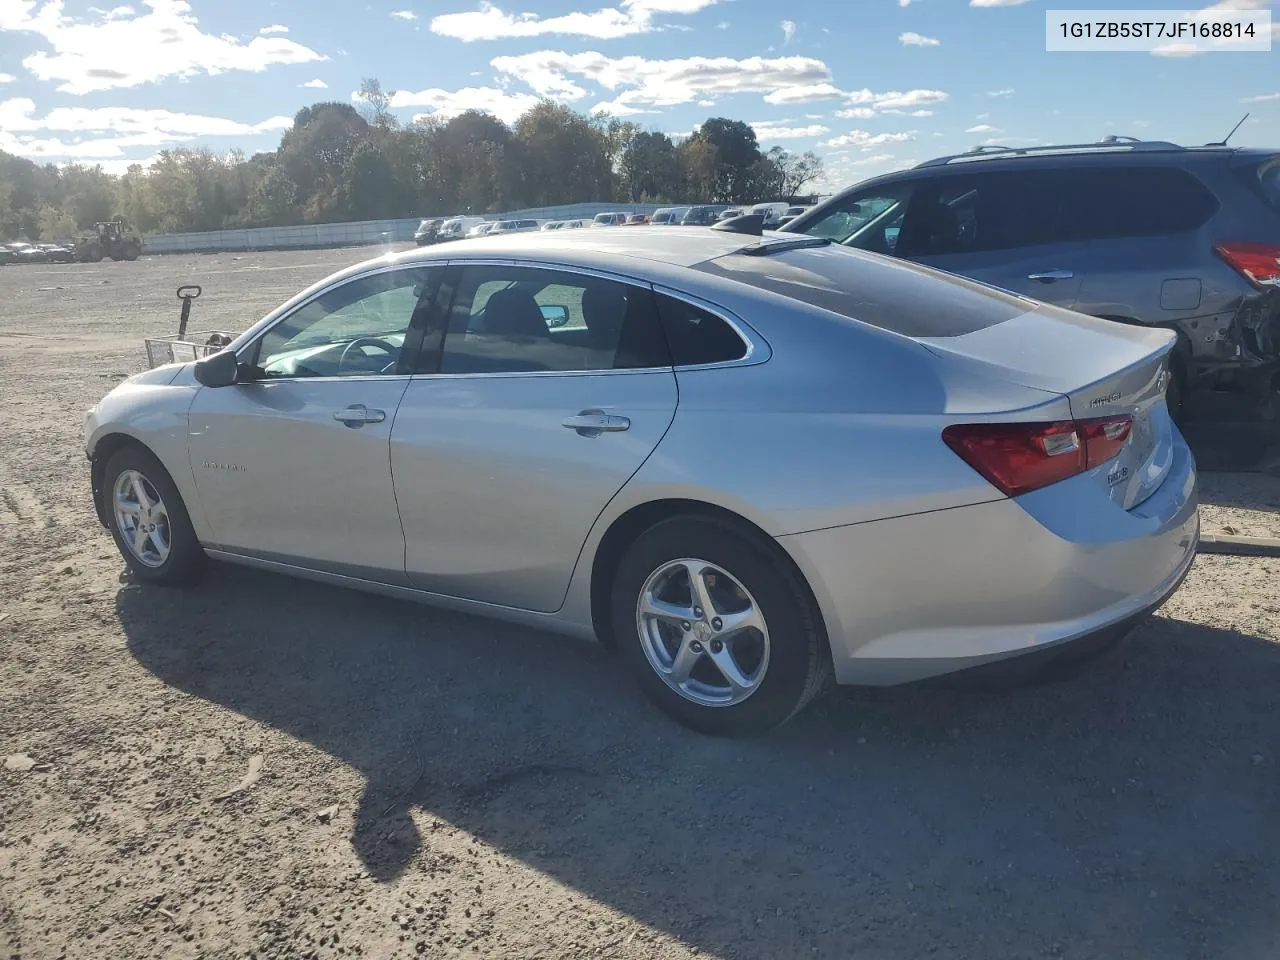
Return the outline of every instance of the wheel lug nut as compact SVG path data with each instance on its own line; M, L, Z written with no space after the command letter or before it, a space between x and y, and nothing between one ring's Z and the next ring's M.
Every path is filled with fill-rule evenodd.
M693 641L690 645L691 650L696 653L703 653L703 645L697 641Z
M691 629L691 625L689 621L682 621L681 626L683 631L687 632Z
M711 643L711 651L714 653L720 653L723 648L723 642L719 640L713 640Z
M701 607L694 607L694 616L697 618L702 618L704 613Z
M723 622L721 618L715 617L711 623L713 628L718 631L723 628Z

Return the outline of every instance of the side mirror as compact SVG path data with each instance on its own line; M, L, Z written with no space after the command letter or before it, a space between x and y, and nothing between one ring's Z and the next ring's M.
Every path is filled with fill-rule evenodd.
M213 388L233 385L237 380L238 364L237 358L234 352L224 350L195 363L194 373L195 379L204 386Z
M559 328L568 324L569 318L569 311L567 307L563 305L542 305L540 308L541 314L549 329Z

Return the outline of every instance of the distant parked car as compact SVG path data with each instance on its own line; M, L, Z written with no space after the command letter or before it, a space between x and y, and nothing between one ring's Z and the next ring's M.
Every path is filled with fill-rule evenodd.
M462 216L444 220L437 233L437 242L442 242L456 240L466 237L473 228L486 222L485 218L476 216Z
M718 212L716 208L711 206L694 206L687 208L680 222L682 226L702 226L711 225L717 222Z
M667 208L661 208L654 212L650 221L651 225L676 225L680 224L684 214L688 211L689 207L671 207Z
M497 220L486 234L504 234L536 231L540 229L539 221L532 219Z
M422 219L414 235L415 243L419 246L429 245L437 241L438 232L444 220L435 217L434 219Z
M748 212L747 208L731 207L723 210L717 215L717 221L727 220L741 216Z
M549 231L563 229L565 225L563 221L550 220L540 226L540 231Z
M747 212L762 215L764 219L764 225L766 229L775 229L782 218L787 215L789 208L785 202L764 202L753 205Z
M628 214L620 212L607 212L595 215L592 221L592 226L614 226L626 224Z
M472 227L466 234L467 238L475 238L488 235L496 225L496 221L484 221Z
M648 215L641 213L636 214L631 214L626 221L626 225L646 225L651 221Z
M587 222L581 219L571 220L565 221L561 224L563 229L579 229L587 227Z
M26 242L15 242L7 245L15 263L44 263L49 262L49 255L43 248L38 245Z
M45 253L48 262L55 263L71 263L75 261L73 247L69 244L62 244L44 243L36 245Z
M808 206L802 205L793 205L788 207L784 216L795 217L802 215L812 208Z
M1178 334L1171 364L1170 406L1178 417L1187 391L1200 386L1231 386L1246 393L1264 415L1274 410L1280 387L1280 151L1211 146L1186 148L1172 143L1110 138L1100 143L1018 149L992 148L937 159L853 186L788 224L785 229L936 267L1055 305L1127 324L1168 328Z

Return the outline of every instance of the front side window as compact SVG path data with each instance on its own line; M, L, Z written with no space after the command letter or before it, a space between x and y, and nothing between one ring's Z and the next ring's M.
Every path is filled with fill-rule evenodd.
M656 310L651 289L565 271L503 266L462 267L452 307L439 370L445 374L597 371L671 366Z
M883 185L836 202L817 220L805 227L804 233L845 245L883 254L895 254L904 212L913 192L914 184L907 182Z
M921 184L907 209L896 244L896 255L917 258L1020 248L1049 243L1060 239L1060 190L1058 176L1050 171L1037 172L1008 172L969 176L940 178Z
M310 377L361 376L395 373L416 308L428 295L441 268L418 267L358 277L313 299L272 326L259 340L251 366L256 379Z

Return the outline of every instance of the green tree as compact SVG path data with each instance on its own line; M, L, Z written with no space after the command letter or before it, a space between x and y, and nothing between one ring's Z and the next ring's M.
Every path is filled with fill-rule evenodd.
M635 202L648 201L672 201L680 199L684 191L684 185L679 154L675 145L666 134L659 132L642 132L635 135L628 144L620 162L620 178L625 199Z
M705 121L693 136L715 148L716 156L714 201L740 203L752 200L753 179L758 173L756 165L761 156L755 131L745 122L714 116Z
M49 205L44 205L39 212L39 239L49 241L72 239L77 235L77 224L74 216L62 209Z
M566 107L544 100L522 115L514 124L514 141L509 146L515 149L520 177L519 199L523 205L544 206L575 200L611 200L614 194L607 135L584 116Z

